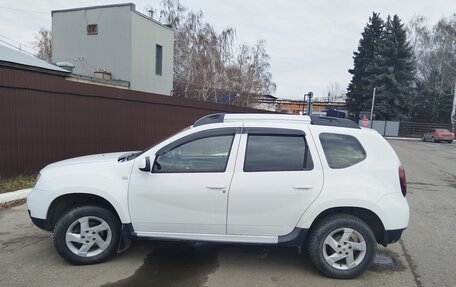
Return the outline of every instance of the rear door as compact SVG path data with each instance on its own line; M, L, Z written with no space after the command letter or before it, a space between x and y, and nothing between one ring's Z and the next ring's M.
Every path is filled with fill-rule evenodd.
M314 145L307 126L297 125L293 128L271 128L245 123L239 149L239 154L229 195L228 206L227 233L235 235L278 236L287 234L291 232L304 212L321 191L323 179L323 171Z

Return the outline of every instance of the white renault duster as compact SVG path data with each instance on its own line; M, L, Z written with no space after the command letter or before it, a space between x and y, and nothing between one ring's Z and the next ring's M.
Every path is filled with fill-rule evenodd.
M54 232L54 243L58 253L71 263L86 264L101 262L114 253L123 251L129 246L131 239L164 239L257 244L277 244L307 248L310 259L321 273L334 278L352 278L365 271L375 256L377 243L385 245L398 241L409 220L409 209L406 199L406 184L405 173L393 149L376 131L359 127L349 120L324 117L265 114L215 114L201 118L190 127L142 152L115 153L81 157L50 164L40 172L40 176L27 201L31 220L40 228Z

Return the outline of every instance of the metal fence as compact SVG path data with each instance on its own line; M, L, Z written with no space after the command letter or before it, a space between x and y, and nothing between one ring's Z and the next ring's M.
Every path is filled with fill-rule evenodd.
M399 131L399 135L403 137L414 137L418 138L422 137L424 132L432 128L441 128L446 129L451 131L452 129L452 125L450 124L427 123L407 122L401 122Z
M41 168L50 163L67 158L89 154L128 150L141 150L189 125L202 116L219 112L260 112L262 111L225 105L187 100L179 98L67 81L62 76L46 74L4 67L0 67L0 176L13 176L19 174L37 173Z
M397 136L401 137L420 138L422 137L424 132L432 128L443 128L452 131L452 124L425 123L409 122L400 121L402 122L394 121L376 121L368 121L366 127L374 129L379 132L382 136L397 137ZM358 121L359 126L364 127L364 123L362 119Z
M383 136L396 137L400 134L399 133L400 122L396 121L385 121L375 120L373 121L368 121L367 127L370 128L374 129L378 132ZM359 120L359 126L364 127L363 120Z

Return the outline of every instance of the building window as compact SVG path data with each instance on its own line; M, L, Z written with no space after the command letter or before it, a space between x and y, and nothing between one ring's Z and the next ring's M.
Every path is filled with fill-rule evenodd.
M155 71L156 75L162 75L162 50L163 50L161 45L156 45L156 60Z
M96 24L91 24L87 25L87 34L90 35L97 35L98 33L98 25Z

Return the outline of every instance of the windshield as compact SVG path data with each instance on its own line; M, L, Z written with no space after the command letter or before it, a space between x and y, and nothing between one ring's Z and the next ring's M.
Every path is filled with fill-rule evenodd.
M128 161L136 158L150 149L155 146L167 140L173 136L179 133L183 132L192 128L194 126L189 126L185 128L165 138L159 142L152 145L148 147L142 151L134 153L126 157L126 161Z

